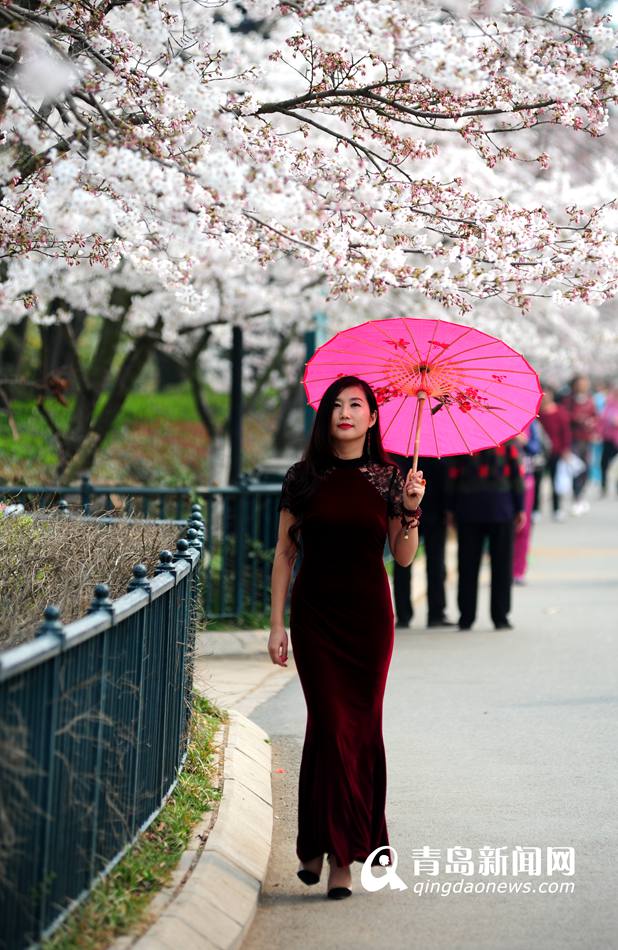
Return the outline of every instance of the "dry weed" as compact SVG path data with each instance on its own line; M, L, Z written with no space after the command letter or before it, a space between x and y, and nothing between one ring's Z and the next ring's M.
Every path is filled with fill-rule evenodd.
M83 616L93 599L94 586L102 581L109 585L111 599L125 594L135 564L144 562L151 576L162 549L175 550L176 541L183 531L182 526L171 524L107 524L75 518L51 517L45 512L0 518L0 649L4 649L34 638L36 629L43 620L43 611L49 603L59 607L62 622L66 624Z

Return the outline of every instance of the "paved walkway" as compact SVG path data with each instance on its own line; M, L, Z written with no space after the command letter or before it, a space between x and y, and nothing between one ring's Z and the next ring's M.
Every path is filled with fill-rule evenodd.
M615 817L618 681L618 502L595 502L587 516L557 524L546 521L535 525L528 587L514 588L513 631L494 631L489 621L487 589L482 591L479 619L473 631L425 630L420 626L398 631L385 697L384 732L388 768L387 821L406 890L365 891L360 884L360 864L353 864L353 898L338 903L325 900L326 877L313 889L297 881L295 848L297 779L305 725L305 705L291 655L287 671L273 666L266 656L206 657L195 671L206 691L249 716L271 735L274 820L273 849L258 911L242 950L383 947L417 950L541 950L615 947L618 930L617 878L618 828ZM574 875L547 874L543 862L540 876L512 872L512 851L548 847L575 848ZM503 878L478 874L478 849L503 847L509 862ZM530 886L530 893L445 893L446 886L462 880L478 889L488 880L506 882L507 888ZM447 870L448 848L471 849L472 875ZM430 848L438 862L434 876L413 863L421 848ZM541 881L575 882L573 893L540 893ZM443 893L418 893L432 881ZM454 616L454 592L449 590L449 608Z

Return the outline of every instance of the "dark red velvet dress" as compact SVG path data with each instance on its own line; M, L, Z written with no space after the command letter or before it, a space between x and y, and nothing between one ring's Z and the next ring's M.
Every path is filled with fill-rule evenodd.
M385 814L387 774L382 728L383 697L394 643L394 616L390 587L383 559L389 517L401 517L403 480L399 467L362 458L347 460L333 458L332 466L325 472L302 518L302 562L292 587L290 603L290 640L307 707L307 723L299 777L297 857L303 862L331 851L340 866L364 861L375 848L389 844ZM279 506L294 512L293 487L301 461L286 472Z

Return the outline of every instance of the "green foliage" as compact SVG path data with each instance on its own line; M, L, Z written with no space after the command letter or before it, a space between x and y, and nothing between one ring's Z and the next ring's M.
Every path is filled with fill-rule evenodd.
M252 612L247 610L242 612L238 618L226 619L217 619L209 620L206 626L202 632L208 633L215 632L236 632L239 630L268 630L270 625L270 611L256 611ZM284 614L285 626L289 628L289 610Z
M202 473L197 462L206 460L207 436L199 418L189 385L184 383L160 392L133 392L128 397L97 455L92 473L93 480L102 479L168 486L194 482ZM5 483L32 484L53 482L59 455L54 440L34 401L14 401L12 409L19 438L14 439L5 413L0 413L0 477ZM75 396L68 396L66 407L51 398L46 401L46 408L60 431L66 432L75 402ZM211 392L205 386L205 396L218 426L228 414L228 395ZM98 399L96 412L101 411L106 399L105 394Z
M0 413L0 471L4 474L6 469L13 466L17 467L18 463L37 460L41 466L53 466L57 460L57 453L50 433L34 402L21 402L17 401L11 404L19 437L16 441L11 433L5 413ZM68 418L67 410L57 405L52 409L50 405L50 413L56 422L61 413ZM59 425L64 426L64 419Z

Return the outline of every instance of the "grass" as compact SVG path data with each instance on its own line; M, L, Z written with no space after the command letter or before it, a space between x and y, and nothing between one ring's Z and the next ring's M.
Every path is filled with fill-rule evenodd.
M236 632L239 630L256 630L261 629L268 630L270 626L270 613L262 612L244 612L240 617L231 619L217 619L209 620L206 627L203 628L201 632L207 633L216 632Z
M214 736L222 722L227 722L228 714L195 691L187 758L178 783L163 809L124 857L47 941L40 943L43 950L102 950L120 936L143 931L150 923L148 905L153 896L170 882L171 876L191 837L192 830L206 811L210 811L221 796L221 790L216 787L215 758L212 746Z
M97 454L90 475L92 481L97 483L173 486L184 484L206 484L208 480L209 437L199 418L188 383L183 383L160 392L139 390L130 394ZM14 401L12 407L19 438L13 438L5 412L0 412L0 482L22 484L50 484L56 482L57 451L46 424L32 401ZM243 418L243 445L244 467L249 469L269 453L277 414L261 407ZM218 428L229 414L229 395L212 390L204 384L204 396ZM66 430L75 399L70 396L66 408L51 399L46 402L48 411L61 431ZM105 402L102 396L97 406Z
M127 440L133 430L137 429L145 435L146 449L153 433L162 435L161 444L156 442L146 454L144 469L165 467L157 464L157 447L160 453L169 442L170 436L176 429L179 439L175 454L179 459L185 450L198 440L203 448L208 439L196 412L195 405L188 386L184 384L159 393L134 392L129 395L98 455L93 472L104 471L106 467L105 457L114 446L120 445L127 453ZM50 480L57 464L57 452L48 427L32 401L14 401L12 408L19 437L16 441L12 436L5 413L0 414L0 470L5 480L16 479L19 483L32 482L35 475ZM51 399L45 402L49 413L60 430L66 431L75 400L70 396L66 407ZM227 396L208 392L208 401L218 422L227 411ZM174 462L174 452L170 452L171 474L177 477L183 469ZM103 396L98 400L97 409L101 408L107 398ZM112 451L107 467L116 459L116 452ZM186 429L190 430L190 438L186 437ZM141 446L138 440L137 455Z

